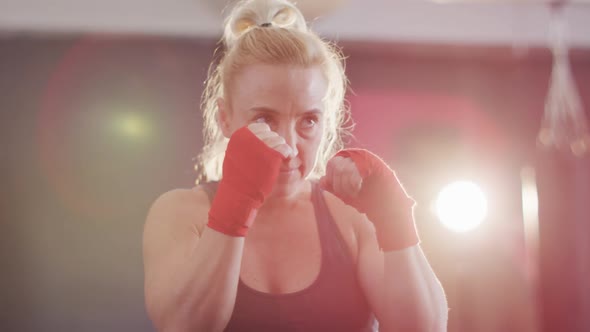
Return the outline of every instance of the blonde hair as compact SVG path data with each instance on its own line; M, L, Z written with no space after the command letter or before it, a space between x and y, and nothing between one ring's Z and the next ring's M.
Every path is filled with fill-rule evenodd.
M306 67L319 65L327 80L328 87L324 102L324 136L320 145L315 166L309 177L318 177L324 174L326 163L333 153L342 147L342 137L349 132L344 126L348 119L348 110L344 102L347 83L342 55L334 45L324 41L309 29L301 12L288 0L245 0L237 3L226 20L223 38L223 52L219 61L211 64L202 99L204 148L202 152L197 158L196 168L198 175L197 182L220 180L222 173L222 165L228 140L222 134L217 121L218 109L217 100L221 97L228 99L231 80L236 73L246 66L257 63L301 66Z

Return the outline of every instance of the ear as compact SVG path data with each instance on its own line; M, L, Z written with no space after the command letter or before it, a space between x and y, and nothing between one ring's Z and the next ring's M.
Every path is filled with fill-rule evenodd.
M216 119L219 127L222 133L226 138L230 138L231 134L231 125L230 127L231 119L231 115L229 110L227 107L226 101L220 96L216 101L218 109L217 115Z

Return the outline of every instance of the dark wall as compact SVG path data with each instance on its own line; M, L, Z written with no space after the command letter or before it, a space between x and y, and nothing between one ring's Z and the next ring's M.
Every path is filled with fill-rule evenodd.
M96 38L76 37L42 38L17 37L1 39L0 44L1 174L1 211L0 250L2 257L0 331L147 331L151 329L143 308L143 275L141 255L141 237L143 224L149 205L160 194L174 187L189 187L194 181L192 160L201 145L199 111L199 99L213 45L206 42L141 38Z
M171 39L136 37L51 36L43 37L11 36L0 38L0 223L0 331L148 331L152 329L144 311L141 242L143 222L150 204L159 194L176 187L191 187L195 179L192 159L201 148L199 100L215 43L209 40ZM355 144L370 147L397 165L412 194L427 201L432 195L425 183L439 180L423 175L437 169L436 163L454 156L444 167L451 169L469 159L499 180L505 213L495 217L519 221L519 167L533 162L535 140L549 79L550 61L548 54L539 49L528 55L514 56L509 50L438 46L426 47L344 42L344 52L349 56L347 68L353 91L349 97L358 131ZM590 105L590 63L587 56L576 56L574 69L585 104ZM442 275L446 263L436 246L425 244ZM434 226L423 226L426 240L434 236ZM376 119L385 119L379 132L371 134ZM442 144L419 155L419 148L437 143ZM514 253L509 247L507 257Z

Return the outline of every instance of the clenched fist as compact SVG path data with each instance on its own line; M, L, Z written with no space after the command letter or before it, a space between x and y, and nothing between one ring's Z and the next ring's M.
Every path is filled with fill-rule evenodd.
M360 212L366 214L368 218L375 226L379 243L383 250L399 250L417 244L419 240L414 223L412 210L414 202L404 191L394 173L383 160L371 152L361 149L347 149L339 151L328 163L325 176L320 179L320 184L325 190L329 191Z

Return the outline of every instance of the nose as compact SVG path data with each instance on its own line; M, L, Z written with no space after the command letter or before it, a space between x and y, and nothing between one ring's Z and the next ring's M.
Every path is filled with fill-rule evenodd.
M278 133L281 136L285 139L286 144L290 146L293 152L291 159L292 158L298 156L298 149L297 145L298 141L298 135L296 129L293 125L289 125L282 128L280 129Z

